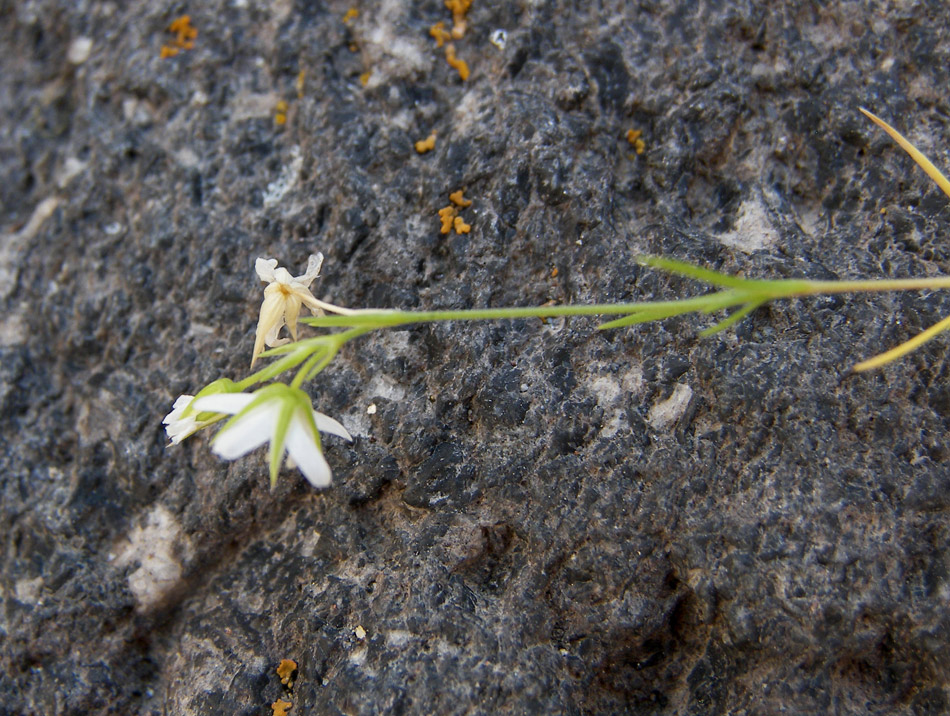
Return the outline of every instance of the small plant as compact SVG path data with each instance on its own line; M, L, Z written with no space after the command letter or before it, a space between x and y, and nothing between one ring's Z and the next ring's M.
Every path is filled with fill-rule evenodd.
M414 323L582 316L617 316L598 327L611 329L693 313L729 312L727 316L700 333L707 336L732 326L760 306L774 300L830 294L950 288L950 277L867 280L817 281L800 279L756 280L732 276L668 258L648 256L638 258L643 265L691 278L720 290L700 296L670 301L438 311L407 311L383 309L348 309L315 299L309 288L321 270L323 254L311 255L304 275L293 277L273 259L257 259L256 270L261 280L266 282L251 365L260 357L277 358L272 363L237 383L225 378L214 381L193 396L181 395L164 421L170 441L175 445L197 431L232 416L215 437L211 447L221 458L233 460L269 442L269 469L272 489L286 452L314 487L329 486L332 473L322 453L320 432L351 439L344 426L314 409L301 384L315 378L348 342L370 332ZM876 369L901 357L950 328L950 316L905 343L853 366L855 372ZM867 110L860 110L890 135L950 197L950 183L936 167L891 126ZM330 331L314 337L297 341L297 322ZM303 305L310 309L314 317L298 318ZM290 383L274 382L279 376L293 372ZM293 340L279 337L285 325Z

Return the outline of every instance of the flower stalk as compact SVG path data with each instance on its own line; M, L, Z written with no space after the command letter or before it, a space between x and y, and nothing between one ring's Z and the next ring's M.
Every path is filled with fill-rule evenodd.
M257 327L251 365L261 356L277 359L236 384L226 379L213 382L194 397L181 395L164 421L169 438L174 445L201 429L232 416L216 436L211 448L225 459L234 459L269 441L269 471L273 488L285 453L315 487L328 486L332 475L322 452L321 431L352 440L342 424L313 409L301 386L321 373L348 342L373 331L432 322L595 316L610 318L597 328L612 329L689 314L711 314L725 310L728 315L701 332L704 337L729 328L764 304L778 300L823 295L950 288L950 276L896 279L831 281L799 279L761 280L729 275L665 257L644 256L637 259L642 265L696 281L719 290L678 300L596 304L424 311L381 309L351 309L321 301L312 295L309 287L319 274L324 257L320 253L311 256L304 274L294 277L273 259L258 258L255 267L260 279L267 283ZM904 356L950 328L950 316L902 344L855 365L853 372L877 369ZM884 129L950 197L950 181L907 140L883 120L861 108L873 122ZM324 334L298 341L298 323L329 331ZM271 382L294 370L290 383ZM310 309L313 317L299 318L302 307ZM285 326L291 338L279 336ZM256 385L263 385L252 393L245 392Z

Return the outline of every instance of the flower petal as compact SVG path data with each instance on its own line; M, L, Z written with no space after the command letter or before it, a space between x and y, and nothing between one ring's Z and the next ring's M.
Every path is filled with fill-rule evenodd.
M286 296L284 308L284 320L294 341L297 341L297 321L301 306L301 300L294 291Z
M309 256L306 270L304 274L294 279L306 287L309 287L313 280L319 276L324 257L321 251Z
M311 484L315 487L326 487L331 483L332 475L330 468L308 427L301 419L295 416L288 429L286 440L286 446L289 456Z
M255 264L255 269L261 280L271 284L275 279L275 269L278 263L277 259L271 259L257 258Z
M194 406L196 412L210 412L230 414L234 415L238 413L249 405L255 398L254 394L242 393L220 393L201 397L196 400Z
M212 443L212 450L221 457L228 460L234 460L259 447L271 439L277 416L280 406L271 403L267 403L241 416L218 432Z
M329 433L345 439L352 442L353 439L344 426L334 419L318 411L313 411L314 420L318 430L323 433Z
M255 344L251 362L252 366L266 343L271 346L283 324L284 302L285 298L281 291L269 291L272 285L265 288L265 297L261 305L260 314L255 339Z
M181 420L185 410L194 398L192 395L180 395L175 401L173 405L172 410L163 420L163 424L167 424Z
M293 277L286 268L280 267L274 271L274 281L279 284L289 285L293 282Z

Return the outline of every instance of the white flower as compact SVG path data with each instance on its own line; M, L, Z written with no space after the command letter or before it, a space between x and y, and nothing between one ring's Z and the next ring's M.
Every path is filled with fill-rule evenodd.
M330 468L322 454L319 431L326 432L350 440L351 436L339 422L313 409L307 395L299 389L278 383L269 385L253 393L225 393L198 398L193 407L203 411L235 415L217 434L212 444L212 450L224 459L234 460L270 441L270 472L272 487L275 483L285 451L311 484L317 487L324 487L330 484L332 476Z
M169 446L179 443L197 431L217 421L221 417L216 415L210 415L194 409L193 404L196 396L186 395L181 395L175 401L171 412L164 417L163 422L167 435L171 441ZM220 393L236 392L238 388L230 379L217 379L201 390L198 394L198 398Z
M163 419L167 436L171 441L168 445L177 444L195 432L201 427L196 418L197 414L193 410L185 416L185 412L194 399L192 395L182 395L174 402L172 411Z
M306 305L315 315L319 313L323 304L314 297L309 288L314 279L318 277L324 256L319 252L309 257L306 271L303 275L293 278L287 269L277 266L277 260L260 258L256 260L255 269L261 280L269 283L264 292L264 299L261 306L251 364L252 368L264 346L273 347L289 342L286 338L278 340L278 334L285 323L294 341L297 339L297 321L302 305Z

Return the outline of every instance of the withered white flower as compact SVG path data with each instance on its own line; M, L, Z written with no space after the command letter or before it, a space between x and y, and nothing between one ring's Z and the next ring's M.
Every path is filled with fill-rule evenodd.
M188 395L180 395L174 403L172 411L163 419L167 436L171 440L170 444L177 444L195 432L201 427L198 423L196 417L197 413L191 411L186 414L186 410L194 400L194 396Z
M306 272L302 276L292 277L287 269L279 267L276 259L257 258L255 268L260 279L268 283L264 291L264 299L261 306L251 364L252 368L264 346L273 347L289 342L286 338L277 338L281 329L285 324L293 339L297 340L297 319L302 306L306 305L316 316L325 304L315 298L309 288L314 279L318 277L324 259L323 254L319 253L309 256Z
M332 478L331 470L322 453L320 430L352 441L350 434L339 422L313 409L308 396L302 390L276 382L252 393L231 393L199 397L194 404L196 410L235 415L219 432L212 442L212 450L224 459L234 460L270 441L269 467L272 487L275 483L285 451L311 484L318 488L328 486Z
M202 414L192 406L195 396L187 395L181 395L175 400L171 412L162 420L165 427L166 433L170 440L169 446L178 444L197 431L217 421L219 417L214 415ZM238 390L237 386L229 379L219 379L211 383L198 393L198 397L221 393L234 392Z

